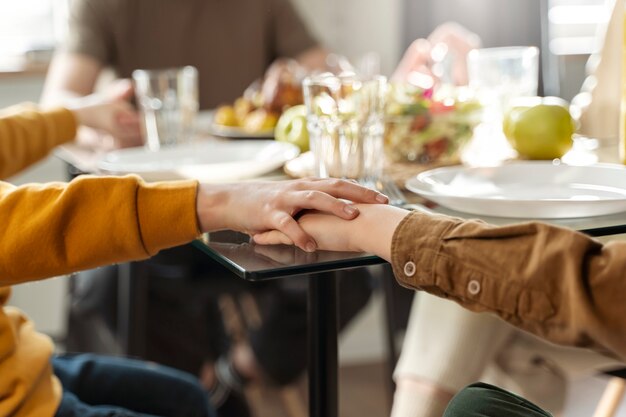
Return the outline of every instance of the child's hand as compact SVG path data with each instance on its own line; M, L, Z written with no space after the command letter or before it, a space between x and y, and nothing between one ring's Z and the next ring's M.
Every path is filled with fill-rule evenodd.
M350 238L353 231L350 229L356 226L352 223L357 220L345 220L335 216L317 211L308 211L299 218L298 222L302 229L316 241L319 249L325 250L344 251L352 251L357 252L361 250L354 245ZM276 229L265 233L254 235L254 241L259 244L265 245L282 244L294 244L288 237Z
M391 241L396 227L408 212L405 210L387 205L371 204L358 204L359 216L351 220L347 220L325 213L315 211L304 213L297 221L304 231L315 240L319 249L325 250L342 251L369 252L390 260L390 253ZM272 230L267 232L254 235L254 241L259 244L290 244L291 240L278 230Z

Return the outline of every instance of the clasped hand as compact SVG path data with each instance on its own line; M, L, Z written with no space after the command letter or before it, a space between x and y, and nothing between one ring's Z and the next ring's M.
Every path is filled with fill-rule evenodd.
M298 226L315 241L319 249L337 251L370 252L390 261L391 255L391 243L395 230L402 220L409 212L403 209L383 204L357 204L356 208L360 211L358 217L348 220L343 217L315 210L308 211L298 218ZM281 244L290 244L294 241L287 235L279 230L272 230L254 235L254 242L264 245Z
M197 204L198 222L203 232L225 229L230 229L246 233L263 241L263 235L273 236L273 242L293 244L310 253L318 248L317 241L294 219L304 210L313 210L331 215L337 219L350 220L357 218L362 210L353 203L386 204L389 200L383 194L350 181L335 179L308 179L277 182L252 182L218 185L200 184L198 193Z

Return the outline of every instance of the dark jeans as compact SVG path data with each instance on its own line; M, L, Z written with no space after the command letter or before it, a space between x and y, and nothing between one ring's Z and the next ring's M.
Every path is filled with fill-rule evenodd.
M475 383L461 390L450 402L443 416L444 417L552 417L551 414L523 398L495 386L483 383Z
M149 269L145 359L196 374L205 360L213 360L228 351L228 344L217 302L219 295L225 293L233 294L244 291L253 295L258 303L263 324L248 335L251 346L259 363L269 378L279 385L293 382L307 367L307 292L309 277L303 276L253 283L242 280L191 246L183 246L163 251L146 262ZM82 272L74 278L68 339L68 350L104 353L122 353L115 345L117 277L117 267L113 266ZM365 268L339 272L339 323L341 329L354 317L367 302L371 294L371 276Z
M63 398L54 417L215 417L214 411L210 407L207 395L195 377L183 372L151 363L127 359L86 354L58 356L52 359L53 368L63 387Z

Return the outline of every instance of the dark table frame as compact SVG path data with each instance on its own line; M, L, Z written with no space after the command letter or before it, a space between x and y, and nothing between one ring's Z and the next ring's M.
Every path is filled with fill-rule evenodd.
M344 254L345 257L333 252L318 252L320 257L310 264L286 265L268 264L267 268L251 270L245 268L231 258L221 253L218 247L199 240L191 244L196 247L243 279L254 281L261 281L303 274L310 274L308 293L309 327L309 364L308 368L309 412L310 417L338 417L338 308L336 271L344 269L354 268L387 263L382 259L373 255ZM285 248L285 250L300 252L297 248ZM250 250L252 244L243 250Z

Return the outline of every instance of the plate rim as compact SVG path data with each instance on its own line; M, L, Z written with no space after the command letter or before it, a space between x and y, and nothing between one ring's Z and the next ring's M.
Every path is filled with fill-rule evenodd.
M143 147L134 147L130 148L117 149L106 153L96 160L96 169L110 173L144 173L167 172L171 170L161 167L153 167L149 169L129 170L113 166L114 163L105 159L115 153L125 152L152 153ZM220 141L220 143L226 143L230 146L241 146L245 144L251 144L255 146L262 145L271 145L283 147L285 152L291 149L295 154L294 158L299 155L299 148L292 144L285 142L281 142L270 139L259 140L250 139L246 140L236 141L231 142L225 141ZM175 150L185 147L189 148L202 147L210 147L212 143L195 143L183 145L179 147L173 147L168 149ZM201 163L192 165L203 165ZM290 159L285 159L284 163Z
M460 200L469 200L477 202L502 202L523 204L533 202L558 203L571 204L594 204L612 202L626 201L626 195L622 198L615 198L595 200L582 200L560 199L559 198L534 200L528 199L506 199L491 197L477 197L440 194L432 191L421 189L417 192L418 187L414 187L411 183L414 181L418 181L420 177L424 177L428 174L433 175L442 171L451 171L472 170L490 168L500 168L505 166L518 165L541 165L558 167L560 166L582 168L606 168L626 172L626 166L615 163L597 163L586 165L572 165L563 163L555 164L551 161L538 161L534 162L528 161L521 161L501 165L485 167L466 167L459 165L435 168L430 170L424 171L412 177L405 181L405 188L414 193L427 197L452 198Z

